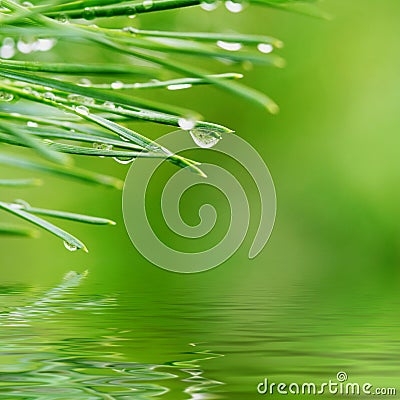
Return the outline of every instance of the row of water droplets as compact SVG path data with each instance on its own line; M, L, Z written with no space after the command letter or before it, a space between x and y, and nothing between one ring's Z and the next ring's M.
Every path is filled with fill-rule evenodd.
M189 118L179 118L178 123L179 127L184 130L189 132L194 141L199 147L206 148L211 148L219 142L220 136L211 130L203 127L196 127L196 121ZM90 112L88 108L82 105L75 107L75 111L82 115L88 116ZM111 88L115 90L123 88L125 84L120 81L116 81L110 84ZM180 84L178 85L174 85L166 86L170 90L186 89L189 84ZM125 160L116 157L113 159L122 164L126 164L134 160L133 159ZM112 110L116 108L115 104L111 102L105 102L103 105ZM83 86L90 86L91 84L90 80L86 79L82 79L79 83ZM75 100L82 101L82 98L76 98L77 95L69 95L75 97L69 100ZM90 104L94 102L94 100L89 98L86 104ZM101 149L111 150L113 146L106 148L102 147ZM123 138L121 139L125 140L127 139Z
M11 37L5 37L2 41L0 48L0 58L7 59L12 59L18 52L22 54L29 54L33 52L46 52L50 50L54 47L56 43L56 39L52 38L26 38L20 37L17 41Z
M156 2L153 0L145 0L133 6L126 6L124 12L129 18L135 18L137 14L137 7L140 6L146 10L150 10ZM224 3L227 10L233 13L238 13L242 11L247 6L247 2L243 1L238 1L226 0ZM97 17L97 11L101 8L93 7L86 7L82 12L81 18L90 21ZM211 11L215 10L218 6L220 2L218 1L204 1L199 4L201 8L206 11ZM102 16L106 16L110 17L121 14L116 12L117 8L109 7L106 9L102 7ZM67 23L69 22L69 18L68 14L64 13L60 13L57 17L58 22Z
M244 10L248 3L243 1L236 1L228 0L224 2L225 8L229 11L233 13L238 13ZM203 1L200 5L201 8L206 11L212 11L214 10L219 6L220 2L218 1Z

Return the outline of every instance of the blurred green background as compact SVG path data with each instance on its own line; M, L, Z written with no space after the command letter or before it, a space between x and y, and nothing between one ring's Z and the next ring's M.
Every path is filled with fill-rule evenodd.
M285 46L279 53L288 61L285 69L255 67L246 73L245 83L265 92L277 101L281 108L281 113L273 117L253 105L209 87L169 93L154 90L149 96L186 105L203 113L207 119L230 126L258 150L268 165L276 185L278 200L278 212L274 232L266 248L260 256L250 262L246 256L250 240L226 263L213 271L192 276L183 276L163 271L151 265L139 255L128 239L121 217L121 192L45 177L46 186L28 190L2 190L4 198L11 200L20 197L44 207L103 215L118 220L117 227L103 228L88 227L67 223L63 225L84 239L90 250L90 255L66 252L57 240L44 233L40 240L2 239L1 266L1 279L8 281L51 282L71 267L90 270L93 274L92 279L114 287L163 283L163 288L173 285L217 285L222 290L251 291L254 285L291 286L298 283L325 289L341 287L360 289L379 285L383 287L397 284L399 280L399 139L400 116L397 111L400 89L399 69L400 59L398 14L400 7L398 0L366 1L327 0L321 5L334 16L331 22L279 11L250 7L238 14L231 14L222 7L211 13L196 9L142 16L132 23L144 28L157 26L161 29L236 31L271 35L283 39ZM124 177L128 168L104 159L92 160L77 158L76 165ZM154 138L169 130L148 124L140 126L141 131ZM101 60L110 56L93 52L85 57ZM236 68L215 64L215 70L231 70ZM9 175L26 176L27 172L13 171ZM10 170L2 170L2 176Z

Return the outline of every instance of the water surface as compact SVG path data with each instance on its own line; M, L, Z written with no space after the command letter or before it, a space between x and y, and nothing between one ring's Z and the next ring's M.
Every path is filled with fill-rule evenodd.
M0 318L0 399L174 399L253 399L264 398L257 391L257 385L266 378L271 382L323 382L336 377L337 372L344 371L352 382L370 382L376 387L396 387L399 394L400 358L400 335L399 304L391 297L379 302L356 296L349 304L317 305L315 295L304 288L298 288L290 294L259 289L251 293L216 297L198 288L171 289L168 298L161 298L150 291L140 293L120 292L100 295L85 287L85 277L71 273L55 288L45 288L16 285L0 286L1 313ZM335 398L326 394L319 398ZM289 397L276 394L268 397ZM316 397L302 395L297 398Z

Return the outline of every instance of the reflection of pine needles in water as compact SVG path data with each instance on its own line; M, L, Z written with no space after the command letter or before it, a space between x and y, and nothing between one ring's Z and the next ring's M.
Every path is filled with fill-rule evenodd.
M0 325L13 326L22 326L27 324L31 318L43 317L47 317L59 311L54 309L54 303L61 301L63 297L71 293L73 289L80 285L83 279L88 275L88 270L80 274L74 271L70 271L64 276L63 280L59 285L45 293L42 298L29 305L23 307L19 307L8 313L0 315Z
M86 322L88 313L98 313L101 308L110 306L110 299L101 300L80 296L78 301L71 295L87 276L87 272L80 274L70 271L59 285L49 290L39 299L26 306L16 307L11 311L0 315L0 368L1 384L0 399L84 400L99 399L113 400L134 399L142 400L158 397L168 397L178 391L178 398L201 399L216 399L213 388L223 383L206 378L200 366L203 361L223 356L209 351L192 351L184 354L191 355L185 361L172 361L161 364L151 363L143 363L121 360L123 355L115 350L121 340L128 340L125 336L126 331L116 330L113 335L105 334L103 323L99 333L93 326L90 331L91 337L82 337L82 322ZM64 323L72 319L70 314L60 317L61 313L73 310L73 327ZM86 312L84 320L79 314L82 310ZM171 385L164 384L170 379Z

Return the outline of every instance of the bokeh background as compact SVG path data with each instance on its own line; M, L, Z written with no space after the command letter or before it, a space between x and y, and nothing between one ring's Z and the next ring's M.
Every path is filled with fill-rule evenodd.
M236 254L216 269L201 274L183 275L164 271L148 263L131 244L123 224L120 192L53 178L46 176L43 188L2 190L2 198L23 198L35 205L108 217L119 222L116 227L94 227L68 223L61 224L86 242L91 253L68 252L58 240L45 233L38 240L16 239L1 239L0 280L42 287L56 282L68 270L90 271L85 290L101 293L130 292L140 297L144 315L159 316L158 304L173 301L177 290L184 290L185 296L179 309L171 312L178 320L203 315L193 304L222 304L227 298L249 305L248 312L242 309L231 318L246 325L255 323L269 312L269 300L251 303L261 293L277 293L273 301L278 310L290 298L305 295L311 306L305 314L309 316L332 306L340 316L336 318L333 331L342 333L357 308L374 310L373 321L380 315L383 330L390 328L398 316L396 295L400 281L400 190L400 134L400 44L400 2L396 0L325 0L321 6L333 16L329 21L273 10L249 7L239 14L231 14L221 7L211 13L196 9L142 16L132 21L144 28L157 27L161 29L234 31L275 36L284 41L285 47L278 52L288 61L284 70L256 66L247 72L244 82L270 95L280 105L281 111L276 117L241 99L208 87L173 92L153 91L147 96L187 106L200 111L206 119L230 126L258 150L270 169L277 190L278 210L274 231L264 251L253 261L246 257L252 239L248 237ZM77 165L124 178L128 167L109 160L76 158ZM280 323L295 328L304 315L285 309L279 317ZM170 130L147 124L134 126L154 138ZM189 198L182 206L183 215L190 221L198 215ZM111 55L86 48L87 58L102 60ZM237 70L241 68L205 63L216 71ZM360 331L372 316L360 317L353 331ZM26 171L12 171L2 167L0 173L15 176L27 176ZM365 345L364 351L373 344L354 339L348 350ZM207 320L199 318L190 326L195 330L207 324ZM338 338L326 342L326 349L341 345ZM244 393L249 386L253 394L255 379L241 386ZM251 352L240 361L251 369ZM314 366L309 371L317 373L319 363L308 360L305 364ZM168 335L168 326L158 326L160 336ZM393 346L398 328L390 331ZM310 330L319 328L318 322L310 323ZM253 221L250 233L254 231L257 221ZM149 206L156 208L159 198ZM389 307L391 316L384 317ZM330 356L321 354L322 360ZM262 377L261 368L256 375ZM380 334L374 330L372 336Z

